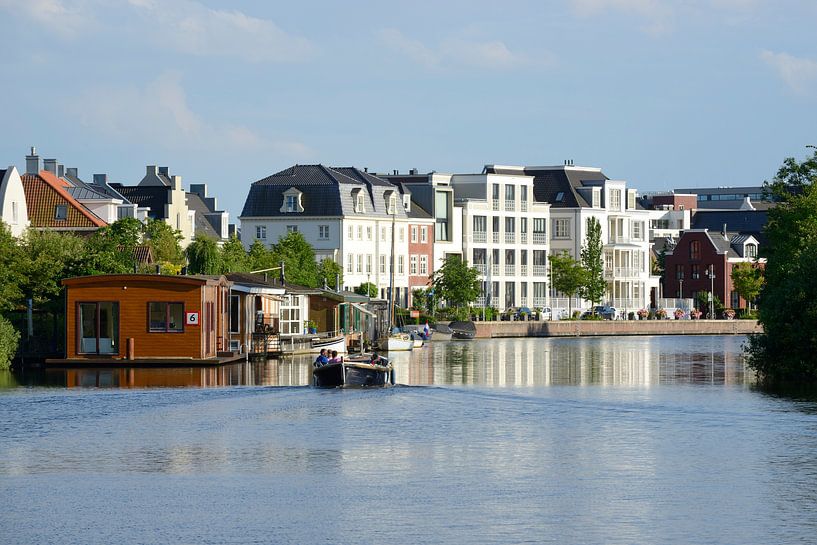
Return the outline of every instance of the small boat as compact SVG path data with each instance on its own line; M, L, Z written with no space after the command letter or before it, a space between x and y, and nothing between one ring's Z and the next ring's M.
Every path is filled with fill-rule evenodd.
M387 386L394 384L394 369L388 359L381 356L375 356L375 360L370 356L362 355L358 357L353 357L340 362L335 362L313 368L313 386L324 388L345 387L364 387Z
M344 335L324 338L313 338L311 341L311 347L313 352L318 352L322 349L326 349L331 352L333 350L339 353L344 353L347 351L346 346L346 339Z
M386 351L407 351L412 350L414 346L414 342L410 335L405 333L395 333L381 339L379 343L380 345L380 349Z
M452 332L452 339L469 340L473 340L476 335L476 327L473 321L455 321L448 324Z
M432 328L431 333L428 340L439 341L446 341L451 340L453 332L447 324L439 323Z

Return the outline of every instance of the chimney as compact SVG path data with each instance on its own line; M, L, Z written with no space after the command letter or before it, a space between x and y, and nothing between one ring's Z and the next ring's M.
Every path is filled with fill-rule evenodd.
M722 235L724 239L724 240L728 240L727 235L727 225L725 222L723 225L722 231Z
M33 145L31 148L31 154L26 156L26 174L38 174L41 169L42 171L42 165L40 157L36 154L36 149Z
M368 167L364 167L364 172L367 173L368 173Z
M150 176L151 175L158 176L158 167L155 165L147 165L146 168L146 175Z
M78 178L78 168L74 167L70 167L65 169L66 174L73 177Z
M207 184L190 184L189 192L197 195L204 200L207 196Z
M418 173L418 169L414 168L413 168L409 170L410 175L417 175Z
M63 178L65 173L64 165L58 163L57 166L57 175L59 178Z
M169 167L160 167L158 168L159 174L160 174L164 176L169 177Z
M44 159L44 170L45 170L51 173L55 176L59 177L59 167L61 166L56 159Z
M107 174L94 174L93 177L93 184L103 186L107 185Z
M171 178L171 188L174 190L178 190L182 189L182 177L178 175L173 175Z

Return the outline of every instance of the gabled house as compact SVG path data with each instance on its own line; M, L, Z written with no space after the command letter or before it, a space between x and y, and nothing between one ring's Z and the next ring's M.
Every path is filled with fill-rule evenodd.
M21 178L25 192L27 208L31 227L35 229L50 229L58 231L87 232L92 232L107 225L105 221L81 203L70 193L71 184L57 177L51 172L44 170L33 172L27 166L27 172Z
M330 257L344 269L343 284L348 291L366 282L374 283L382 297L388 298L393 267L396 304L404 306L408 305L408 245L407 230L408 218L398 187L379 177L352 167L327 167L323 165L296 165L252 183L240 217L242 241L247 249L257 240L269 246L291 231L299 231L315 250L317 261Z
M707 229L691 229L683 232L673 247L668 248L666 252L664 287L665 297L688 298L697 299L699 292L713 292L726 307L737 309L746 307L746 301L740 297L734 289L731 276L733 266L743 262L757 264L762 266L766 260L758 257L759 245L757 238L750 234L722 231L711 231Z
M13 237L20 237L29 226L28 212L25 192L21 178L15 166L10 166L6 169L0 170L0 220L7 225Z
M208 195L207 184L190 184L190 190L187 194L187 207L195 213L195 221L194 230L196 236L204 236L212 238L221 243L229 239L229 215L226 211L218 210L216 198Z

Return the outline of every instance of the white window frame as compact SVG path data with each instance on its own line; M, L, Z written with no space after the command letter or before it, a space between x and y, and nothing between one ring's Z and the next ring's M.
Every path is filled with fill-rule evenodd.
M410 228L410 232L411 240L412 243L417 243L418 241L418 226L414 225L413 224Z
M417 275L418 273L418 256L416 255L411 255L410 258L410 268L409 266L410 275Z
M427 226L422 226L420 230L420 242L423 243L427 243L428 239L428 231Z
M319 225L319 239L325 240L329 239L329 225Z
M553 239L566 239L570 238L570 218L554 218Z
M256 225L256 239L265 240L266 240L267 236L267 230L265 225Z
M428 256L426 255L420 255L419 272L420 275L428 276Z

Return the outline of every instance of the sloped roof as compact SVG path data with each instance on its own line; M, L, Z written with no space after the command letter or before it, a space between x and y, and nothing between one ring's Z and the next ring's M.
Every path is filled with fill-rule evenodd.
M217 239L221 238L220 234L214 228L206 216L211 211L204 201L196 193L186 193L186 200L188 209L195 211L195 234Z
M722 210L714 211L698 209L693 213L691 220L691 229L707 229L711 231L720 232L725 224L728 231L754 235L761 245L765 245L768 241L763 232L768 219L768 210Z
M42 171L38 174L23 174L21 178L25 193L29 218L32 227L46 227L60 229L78 228L77 229L104 227L106 223L74 198L66 187L66 183L47 171ZM55 213L57 205L66 205L66 220L56 220Z
M149 209L148 215L154 219L165 219L165 205L168 203L170 187L155 185L131 186L127 186L117 183L111 183L111 187L123 196L130 202L140 207L145 207Z
M578 193L577 189L583 187L583 182L602 181L609 179L603 172L596 170L585 170L573 168L557 168L539 169L535 167L526 167L524 173L529 176L533 176L533 193L535 201L551 203L551 207L560 208L583 208L592 206Z

